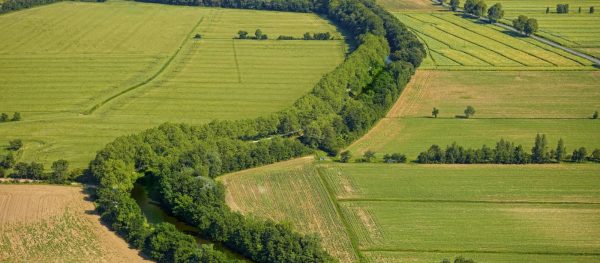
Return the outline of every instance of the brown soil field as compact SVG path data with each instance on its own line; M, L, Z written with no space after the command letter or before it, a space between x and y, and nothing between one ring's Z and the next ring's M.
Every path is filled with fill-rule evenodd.
M85 200L86 196L82 191L82 187L42 185L5 184L0 186L0 262L140 262L144 261L137 250L129 248L126 242L105 226L101 224L99 216L93 213L94 203Z

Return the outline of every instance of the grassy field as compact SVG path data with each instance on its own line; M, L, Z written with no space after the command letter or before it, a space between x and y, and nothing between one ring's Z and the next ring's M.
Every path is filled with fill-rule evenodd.
M566 46L572 47L596 57L600 57L600 13L597 11L600 6L600 3L596 1L576 0L541 0L531 1L509 0L498 0L497 2L501 3L506 11L505 13L506 23L520 15L536 18L539 24L539 31L537 34ZM556 4L569 4L569 14L556 14ZM596 11L593 15L589 13L589 6L594 6ZM548 6L550 9L550 14L545 12ZM577 11L581 6L581 14Z
M394 0L377 0L376 2L387 10L393 12L409 10L431 11L436 10L446 10L446 8L442 7L438 4L437 4L430 0L406 0L402 1Z
M239 29L253 33L258 27L272 38L282 34L300 36L305 32L331 32L336 38L341 37L333 25L313 14L169 6L116 1L104 3L88 3L64 2L0 16L0 88L3 92L0 102L0 112L21 111L24 122L0 124L0 142L21 137L25 145L22 161L36 160L48 164L59 158L67 159L75 167L83 167L104 144L121 135L131 133L166 122L204 123L214 119L237 119L261 116L285 107L312 88L320 76L331 70L343 60L346 47L344 41L276 41L232 40ZM192 39L197 32L203 35L201 40Z
M423 262L453 257L461 254L474 257L478 261L493 262L512 261L545 262L550 256L555 261L591 262L598 260L600 204L600 193L596 187L600 181L600 167L592 164L586 165L521 166L457 165L430 166L373 164L348 164L344 165L326 165L324 173L336 196L359 244L360 250L375 262Z
M589 67L591 62L547 45L525 37L518 37L497 26L478 23L473 20L463 18L454 13L444 12L410 12L397 13L397 17L410 28L414 30L419 37L426 45L429 55L425 60L421 69L478 69L509 70L513 69L524 70L548 70L567 69L576 70Z
M231 174L219 178L227 187L226 199L227 203L232 209L261 218L267 218L281 222L288 222L298 231L309 234L316 234L322 238L324 246L330 253L342 262L357 262L357 257L350 242L348 234L336 210L335 205L329 196L320 178L316 168L313 164L314 157L308 157Z
M127 243L100 223L98 216L88 213L94 209L93 203L84 200L85 196L80 187L33 185L0 185L0 261L5 262L131 262L140 262L145 261L138 255L138 251L129 248Z

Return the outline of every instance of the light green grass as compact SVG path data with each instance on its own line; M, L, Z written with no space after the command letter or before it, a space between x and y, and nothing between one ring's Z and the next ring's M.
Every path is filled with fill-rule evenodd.
M0 16L0 88L4 94L0 99L0 112L20 111L25 121L0 124L0 142L21 137L26 145L21 161L40 161L48 165L58 158L68 159L73 167L84 167L98 150L117 136L136 132L166 122L204 123L214 119L240 119L261 116L287 107L303 94L309 91L322 75L330 71L343 60L346 46L342 40L328 41L231 40L240 29L253 33L258 27L272 38L282 35L300 36L305 32L331 32L336 38L341 37L332 24L313 14L173 6L125 2L89 3L63 2ZM197 32L202 34L202 40L192 39ZM106 103L101 103L120 94Z
M591 55L600 56L600 12L597 11L600 6L599 1L571 0L541 0L531 1L509 0L494 1L502 4L505 11L505 22L508 23L519 15L524 15L538 19L539 31L537 34L566 46L573 47ZM570 4L570 14L556 14L556 4ZM593 14L588 14L590 6L595 6L596 12ZM550 14L545 14L546 7L550 7ZM577 13L580 6L583 13Z
M560 50L528 38L515 36L501 28L493 25L477 23L473 20L463 18L453 13L437 12L404 12L397 13L397 17L415 32L426 45L430 56L425 60L423 68L455 69L463 67L468 68L487 68L496 70L520 68L524 70L535 70L547 68L561 69L566 68L579 68L591 65L591 62Z
M409 263L416 262L440 262L444 259L452 260L457 257L462 256L469 259L474 259L478 262L501 263L528 262L535 263L561 263L568 262L577 263L596 262L599 258L596 256L578 256L556 255L537 255L517 254L495 253L447 253L425 252L408 252L378 251L376 252L362 252L368 257L370 262L388 263L405 262Z

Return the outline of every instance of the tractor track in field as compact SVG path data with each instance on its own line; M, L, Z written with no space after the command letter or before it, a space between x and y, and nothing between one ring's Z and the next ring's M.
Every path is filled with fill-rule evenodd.
M185 37L174 53L168 59L157 72L145 80L141 82L127 88L109 97L94 105L80 114L86 115L90 115L106 104L128 93L153 81L165 72L165 71L171 64L174 59L178 56L180 52L188 42L191 36L196 29L203 21L205 17L201 17L199 20L185 36Z

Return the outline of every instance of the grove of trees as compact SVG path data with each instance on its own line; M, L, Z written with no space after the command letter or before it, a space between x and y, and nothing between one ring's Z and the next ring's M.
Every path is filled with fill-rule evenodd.
M528 18L528 17L523 15L519 15L517 19L513 20L513 27L516 29L520 32L528 36L538 31L538 24L536 19L532 18Z

